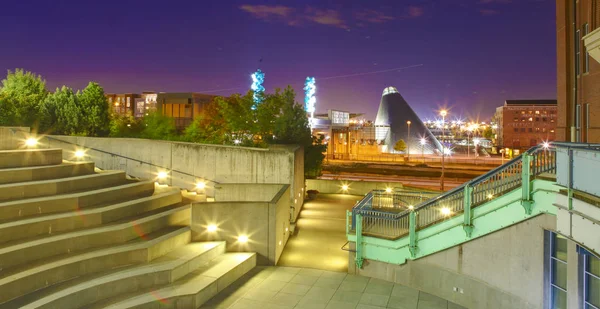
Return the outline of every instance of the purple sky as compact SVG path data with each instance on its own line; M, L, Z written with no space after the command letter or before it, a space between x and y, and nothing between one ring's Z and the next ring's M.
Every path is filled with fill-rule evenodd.
M335 109L366 113L367 117L374 120L382 91L387 86L395 86L421 117L430 118L440 106L450 107L451 117L486 119L507 99L552 99L556 98L555 3L551 0L476 0L400 1L396 0L280 1L128 1L11 1L4 4L0 13L0 27L3 31L0 52L0 70L18 68L31 70L45 77L51 90L63 84L79 89L92 80L99 82L107 92L176 91L207 92L222 95L247 91L250 83L249 75L259 67L265 72L265 86L268 91L291 84L298 91L297 100L303 102L302 83L307 76L315 76L317 81L317 112ZM423 66L392 72L319 80L323 78L419 65Z

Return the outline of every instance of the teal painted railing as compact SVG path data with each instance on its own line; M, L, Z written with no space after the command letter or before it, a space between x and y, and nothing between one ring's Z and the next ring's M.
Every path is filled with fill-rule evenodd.
M555 147L545 147L541 145L529 150L503 165L460 186L438 196L420 203L413 208L396 213L374 209L373 203L380 192L370 192L353 210L352 221L352 229L356 228L357 215L361 215L361 221L362 234L389 239L395 239L406 236L412 230L416 231L451 218L465 212L465 230L469 233L471 209L523 186L523 165L530 166L525 174L530 180L532 176L538 176L545 173L554 174L556 170ZM411 216L414 222L411 227ZM525 197L525 201L530 200Z

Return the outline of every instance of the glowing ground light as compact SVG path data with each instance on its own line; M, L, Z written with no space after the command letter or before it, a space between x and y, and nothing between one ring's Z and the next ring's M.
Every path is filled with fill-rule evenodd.
M343 191L347 191L349 189L348 185L344 184L343 186L342 184L342 189Z
M442 209L440 210L443 215L445 216L450 215L451 212L449 208L445 207L442 207L444 208L440 208Z
M206 183L202 181L201 181L197 183L196 186L197 189L201 190L205 189L206 185Z
M166 179L168 175L167 172L163 171L160 171L159 173L158 171L157 178L163 180L161 179Z
M37 145L38 144L38 140L35 138L31 137L29 138L25 141L25 145L28 147L33 147Z
M264 81L264 77L265 75L259 68L256 72L251 75L252 81L251 89L252 89L254 93L253 96L254 106L253 104L252 108L254 111L257 107L257 105L261 103L265 89L263 85Z
M217 226L213 224L207 226L207 231L212 232L218 231L217 230Z
M81 150L76 150L74 154L76 158L83 158L85 155L85 151Z
M240 235L238 238L238 241L241 243L247 243L248 241L248 236L244 235Z

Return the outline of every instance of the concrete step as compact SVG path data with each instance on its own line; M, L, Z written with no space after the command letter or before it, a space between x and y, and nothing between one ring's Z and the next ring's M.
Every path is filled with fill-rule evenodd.
M126 179L126 174L122 171L107 171L99 173L88 175L64 178L55 180L47 180L6 184L0 185L0 201L5 201L56 195L94 189L105 188L105 187L133 182Z
M58 165L62 163L62 149L21 149L19 150L0 150L0 168L14 168L31 166L54 165Z
M45 237L0 248L0 279L6 272L10 273L12 268L66 254L71 255L86 250L121 244L129 241L163 229L170 226L190 226L191 209L189 204L168 206L157 211L145 213L140 216L124 222L111 224L95 228L76 231Z
M0 169L0 184L35 181L54 179L69 177L86 175L94 173L94 162L64 162L59 165L44 166L26 167L16 168Z
M171 205L179 204L182 200L179 189L175 188L165 188L167 189L157 191L154 195L107 206L89 208L66 213L50 214L17 220L10 222L0 223L0 244L10 242L19 242L25 239L88 228L100 226L100 225L130 217Z
M30 216L79 210L85 208L96 205L121 202L132 199L144 197L152 195L155 189L155 183L152 181L141 181L104 188L76 193L45 197L41 197L5 202L0 202L0 224L4 221L30 217Z
M250 270L256 266L256 253L227 253L217 257L207 264L202 266L173 284L159 289L150 289L143 293L133 293L121 296L98 303L84 308L91 309L97 309L101 308L110 309L123 309L127 308L131 309L186 308L197 308L223 290Z
M218 256L225 253L225 242L203 242L199 243L190 243L174 250L148 264L133 268L129 268L94 278L89 278L84 282L68 282L62 285L59 289L55 288L49 293L38 292L26 296L30 299L38 299L29 303L13 301L10 305L16 308L74 309L93 304L117 296L136 292L159 286L165 286L187 275L201 266L207 264Z
M49 261L41 265L37 265L27 269L0 279L0 304L35 291L66 280L128 265L146 263L166 254L174 249L190 242L191 234L189 227L176 227L159 231L123 245L87 252L56 260Z

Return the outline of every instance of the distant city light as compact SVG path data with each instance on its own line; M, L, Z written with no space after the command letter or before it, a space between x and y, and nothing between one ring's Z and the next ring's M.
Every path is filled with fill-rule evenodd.
M420 140L420 144L423 146L427 144L427 139L425 138L421 138Z
M447 115L447 111L445 110L441 110L440 113L441 116L444 117Z
M344 184L343 186L342 184L342 189L343 191L347 191L349 188L350 187L346 184Z
M234 144L238 145L239 144L242 142L238 139L235 139L234 142Z
M473 141L474 145L477 146L479 145L480 141L480 139L478 138L474 138Z
M261 102L265 89L263 85L264 81L264 77L265 75L259 68L256 72L251 75L252 81L251 89L252 89L254 93L253 96L254 106L253 104L252 108L254 111Z
M385 190L387 193L391 193L392 192L392 188L388 188L390 187L386 188Z
M545 149L549 149L550 145L550 143L548 142L543 142L542 147Z
M37 145L38 144L38 140L35 138L31 137L29 138L25 141L25 145L28 147L33 147Z

